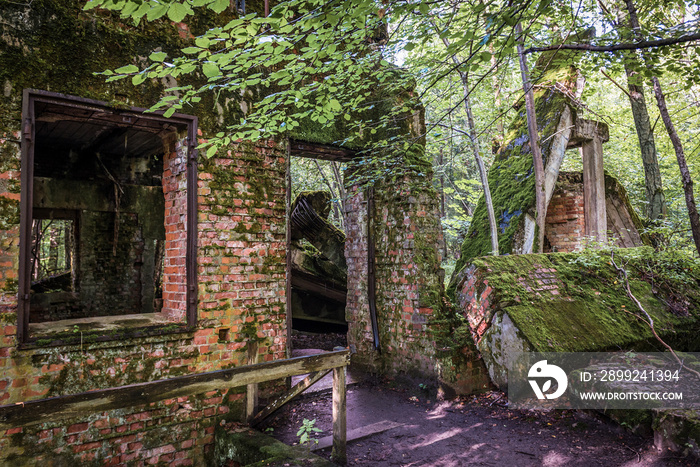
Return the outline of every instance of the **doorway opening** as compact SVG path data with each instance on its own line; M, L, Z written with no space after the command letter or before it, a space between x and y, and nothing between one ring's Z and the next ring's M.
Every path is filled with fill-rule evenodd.
M290 141L290 175L288 198L290 218L288 224L289 252L289 307L291 311L291 346L293 350L307 349L330 350L338 346L347 347L347 323L345 313L347 298L347 265L345 257L345 228L347 224L346 194L344 184L344 173L347 161L351 160L353 153L329 146Z

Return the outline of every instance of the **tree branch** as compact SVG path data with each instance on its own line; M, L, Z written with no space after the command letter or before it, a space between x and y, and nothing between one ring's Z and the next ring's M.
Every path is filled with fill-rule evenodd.
M653 335L672 355L680 366L700 379L700 372L686 366L683 362L677 355L672 347L665 342L657 333L654 327L654 321L639 301L634 295L631 290L627 273L624 267L619 267L615 261L614 256L614 251L611 251L611 262L613 266L624 281L626 292L628 296L642 313L646 316L646 320L640 316L638 317L648 325Z
M597 52L611 52L621 50L636 50L640 49L664 47L682 43L700 40L700 32L697 33L684 35L679 37L654 40L646 40L633 43L625 43L606 46L600 46L588 44L563 44L540 47L531 47L524 51L524 54L529 54L535 52L542 52L556 50L590 51Z

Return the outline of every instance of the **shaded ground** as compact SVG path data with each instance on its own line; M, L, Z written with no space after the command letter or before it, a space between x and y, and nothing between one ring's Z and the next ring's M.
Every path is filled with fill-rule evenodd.
M295 329L292 332L292 349L318 349L328 351L332 351L336 347L346 347L347 343L346 332L330 333L320 333L306 332Z
M366 383L348 388L347 401L348 430L385 420L400 422L403 426L348 444L348 464L360 466L568 466L689 466L700 465L697 459L681 458L677 454L657 452L651 439L638 437L597 416L573 411L553 411L546 413L510 410L504 404L505 397L496 392L477 397L471 396L448 401L428 400L428 394L418 387L411 391L393 388L387 382L371 384ZM331 393L305 395L291 403L263 426L276 438L288 444L298 443L297 431L304 419L316 420L316 426L324 431L318 437L331 435ZM317 453L329 459L330 448Z

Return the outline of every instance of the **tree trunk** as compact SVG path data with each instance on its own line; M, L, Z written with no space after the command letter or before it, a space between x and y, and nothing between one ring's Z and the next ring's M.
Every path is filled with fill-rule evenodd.
M491 235L492 255L497 256L499 255L498 233L493 204L488 180L487 173L483 159L480 154L479 144L469 98L469 92L468 77L465 72L462 76L464 98L464 102L469 128L472 151L478 168L481 181L484 192L484 198L487 209Z
M501 111L501 81L498 76L498 64L494 50L493 44L489 44L489 50L492 54L491 61L491 66L493 70L492 84L493 86L496 111L500 113ZM504 130L503 117L501 114L496 121L496 126L497 132L492 145L492 150L495 155L500 148L504 139Z
M665 198L662 187L662 181L657 156L653 132L647 108L642 84L637 82L636 71L625 62L625 71L627 77L630 103L640 146L642 160L645 173L645 186L648 205L647 210L648 217L653 220L666 217L666 207ZM634 30L639 30L639 24L634 4L631 0L627 0L626 4L629 15L628 19L630 27ZM619 23L623 22L622 12L619 12ZM633 57L635 52L630 52L629 56Z
M524 93L530 146L532 154L535 179L536 209L536 223L538 231L537 244L536 252L542 252L543 248L546 212L545 194L544 189L544 169L543 162L537 129L537 122L532 87L529 81L529 73L525 56L523 52L524 48L524 40L521 23L516 23L515 32L517 36L517 51L519 60Z
M666 104L665 97L662 91L658 78L654 77L653 82L654 91L661 117L668 133L674 148L681 174L686 203L688 210L692 234L698 254L700 255L700 219L694 197L693 188L693 182L685 158L684 150L682 144L671 119Z

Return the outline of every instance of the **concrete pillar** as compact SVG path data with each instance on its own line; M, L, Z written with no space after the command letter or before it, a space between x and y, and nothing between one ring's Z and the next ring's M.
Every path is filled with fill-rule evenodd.
M602 140L598 134L595 134L592 139L583 140L581 147L581 151L583 162L584 203L585 223L585 234L587 238L595 240L602 243L607 242L607 221L605 197L605 180L603 168L603 163Z

